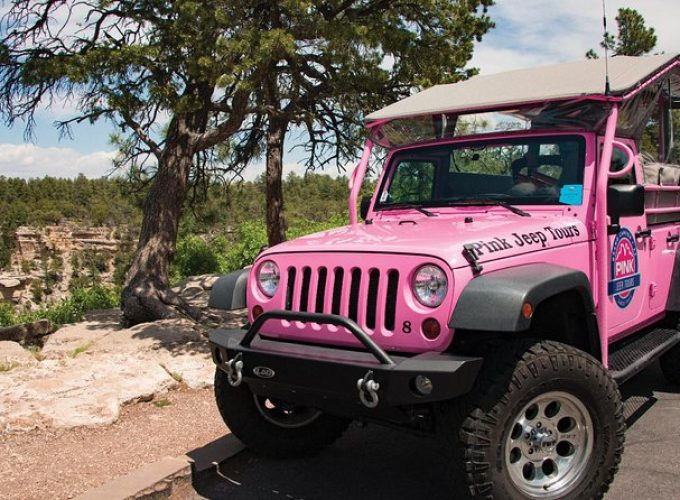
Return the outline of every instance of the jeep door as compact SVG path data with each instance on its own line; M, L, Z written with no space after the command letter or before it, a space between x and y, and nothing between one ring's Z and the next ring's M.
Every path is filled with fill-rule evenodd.
M620 231L609 236L607 300L609 311L609 336L616 335L644 320L643 314L649 316L648 291L649 269L651 257L651 231L648 230L646 216L625 216L620 218ZM610 184L631 184L642 183L639 166L636 159L635 168L626 176L616 179L610 179ZM613 153L611 171L621 170L629 160L625 151L615 146Z

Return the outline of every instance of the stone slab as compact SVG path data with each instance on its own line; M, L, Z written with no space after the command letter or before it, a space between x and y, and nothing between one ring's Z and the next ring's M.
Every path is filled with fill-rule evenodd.
M97 488L90 490L76 498L76 500L99 500L103 499L112 500L139 499L152 496L168 498L170 494L161 496L157 494L172 486L167 482L176 480L182 477L190 478L191 472L191 466L185 457L166 457L158 461L144 466L126 475L111 481Z
M41 352L46 359L60 359L72 356L75 351L86 348L90 351L104 338L114 333L110 325L102 324L98 322L83 322L64 326L48 337Z
M0 362L12 366L21 367L30 366L34 366L38 364L38 362L35 357L18 343L9 341L0 341Z
M5 279L0 279L0 287L7 288L14 288L19 286L23 283L18 279L14 278L3 278Z
M177 382L157 363L142 355L120 354L115 355L83 353L72 359L46 360L31 370L22 370L21 377L0 376L0 432L26 431L35 428L64 428L84 426L109 425L118 419L121 405L134 401L147 400L178 386Z

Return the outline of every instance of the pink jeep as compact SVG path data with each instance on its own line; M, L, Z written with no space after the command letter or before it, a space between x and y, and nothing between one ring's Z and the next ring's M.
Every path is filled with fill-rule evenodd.
M367 116L369 139L350 181L350 225L290 241L260 253L252 268L223 277L213 289L212 306L231 309L248 306L248 330L215 330L210 337L216 370L215 391L220 413L233 433L256 452L287 457L315 453L335 441L353 420L376 422L440 436L451 456L452 498L599 498L605 493L615 474L624 448L624 421L618 385L658 358L669 381L680 384L680 166L674 164L672 108L680 108L680 58L674 54L648 57L618 57L608 60L584 61L473 78L457 84L436 86ZM389 151L373 197L361 203L362 223L357 219L357 199L374 143Z

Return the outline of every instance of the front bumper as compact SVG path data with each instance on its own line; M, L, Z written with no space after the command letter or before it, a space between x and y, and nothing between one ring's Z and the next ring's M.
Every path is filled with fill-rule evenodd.
M245 382L255 394L283 399L287 401L327 409L359 404L372 409L413 405L451 399L470 391L482 364L482 358L466 357L443 353L429 352L409 357L388 355L353 321L336 315L282 311L269 311L258 317L249 330L215 330L209 336L214 363L223 370L234 375L235 361L240 361L239 382ZM329 324L346 328L366 347L367 352L263 339L258 336L263 325L271 319ZM415 380L417 376L427 377L431 382L431 392L424 394L416 389Z

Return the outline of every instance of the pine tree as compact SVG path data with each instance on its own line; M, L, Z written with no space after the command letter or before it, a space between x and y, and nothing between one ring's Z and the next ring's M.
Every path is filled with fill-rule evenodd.
M618 32L616 37L606 32L600 46L605 49L612 55L639 56L647 54L653 50L656 45L657 39L654 28L646 26L644 18L641 14L634 9L628 8L619 8L616 20L618 27ZM586 57L590 59L595 59L599 57L593 48L586 53Z
M215 148L246 127L254 130L265 121L271 131L267 142L279 163L272 178L273 189L279 192L283 138L289 124L310 124L315 145L330 123L342 143L346 128L337 121L336 110L370 109L372 99L395 87L405 91L416 85L425 85L463 76L475 42L493 25L484 11L493 0L314 0L235 0L108 0L10 0L5 4L0 42L0 110L8 125L24 119L29 135L38 109L67 98L77 102L79 112L59 125L68 136L71 124L106 119L115 123L122 133L115 138L121 152L118 164L130 168L131 176L150 182L139 239L122 295L124 317L130 325L175 315L178 309L194 317L199 315L168 288L170 265L175 252L182 209L192 186L203 185L212 168ZM384 71L385 62L391 63L391 70Z

